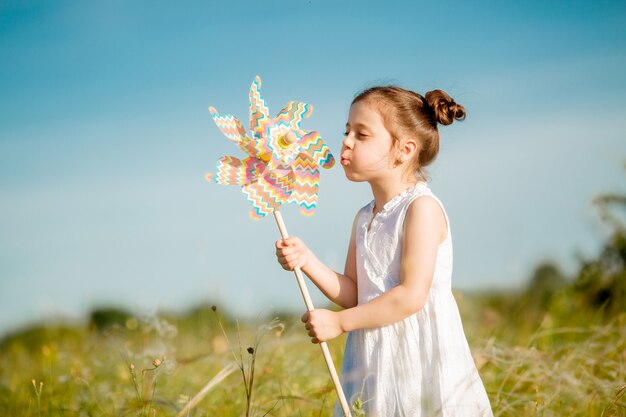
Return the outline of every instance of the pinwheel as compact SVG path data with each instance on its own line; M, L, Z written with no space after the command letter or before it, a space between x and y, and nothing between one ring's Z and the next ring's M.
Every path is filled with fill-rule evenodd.
M231 156L224 156L217 161L217 173L205 175L208 181L224 185L241 185L243 193L253 206L250 215L254 220L273 213L283 240L289 236L279 209L283 203L293 203L300 206L300 212L305 215L312 215L317 205L319 182L319 167L330 168L334 165L334 158L319 134L314 131L305 131L300 128L300 122L311 115L313 109L311 105L294 101L289 102L278 114L275 118L271 118L267 107L260 93L261 79L257 76L250 87L250 123L251 137L247 134L241 122L232 115L221 116L214 107L209 107L209 111L218 128L248 156L242 159ZM351 413L326 343L322 341L320 345L343 411L346 416L351 417ZM308 312L314 308L300 268L296 268L294 272Z
M219 159L216 174L207 174L207 180L226 185L241 185L244 193L253 206L250 215L256 219L276 211L286 202L300 205L302 214L311 215L316 207L319 187L319 166L330 169L334 164L334 158L318 133L314 131L305 131L300 128L301 120L310 116L313 109L311 105L294 101L289 102L272 120L260 92L261 81L258 75L253 82L250 91L250 114L252 137L247 135L241 122L232 115L221 116L214 107L210 107L209 111L218 127L227 137L241 148L249 156L242 160L231 156L225 156Z

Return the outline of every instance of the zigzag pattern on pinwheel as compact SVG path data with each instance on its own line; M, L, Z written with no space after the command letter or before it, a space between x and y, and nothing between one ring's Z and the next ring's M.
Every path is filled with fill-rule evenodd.
M302 207L312 211L316 208L317 203L318 195L317 193L311 193L310 189L305 192L300 192L299 187L295 187L288 201L290 203L294 203Z
M295 181L295 177L293 172L289 172L288 174L283 176L277 175L277 173L273 171L263 178L267 183L270 188L270 192L274 198L282 203L288 199Z
M265 166L264 162L254 157L244 158L243 162L245 166L246 170L246 177L248 178L249 182L256 181L259 176L263 171Z
M300 144L304 152L311 156L316 163L324 168L330 168L334 165L335 161L330 151L319 134L318 132L312 131L302 137Z
M315 163L308 155L301 153L295 161L293 167L295 178L294 190L306 200L306 195L315 196L317 195L319 184L319 178L320 174L318 166Z
M261 160L268 161L270 156L267 154L270 152L266 145L265 146L266 142L264 138L260 138L259 140L254 140L247 136L245 136L238 144L241 150L251 156Z
M305 216L309 217L313 216L315 212L314 208L309 209L305 207L301 207L300 209L300 213Z
M264 215L259 212L258 209L254 208L249 212L249 217L253 220L260 220Z
M288 203L294 203L300 206L301 210L308 215L313 215L317 206L317 193L314 197L310 196L303 196L294 191L290 197Z
M299 199L306 201L312 201L317 195L318 190L319 186L319 173L314 174L309 177L301 176L296 172L296 180L295 180L292 188L291 193L297 193Z
M209 107L209 111L214 121L222 133L232 141L236 143L240 143L246 136L245 130L242 124L238 119L231 115L221 116L214 107Z
M317 203L319 184L319 169L315 168L312 170L308 167L305 169L297 169L294 171L295 179L291 194L289 198L288 202L293 202L301 206L301 210L303 214L309 215L313 214L315 208Z
M295 171L295 175L296 179L294 185L296 185L304 189L309 186L312 190L312 192L315 192L319 183L319 171L312 172L302 171Z
M217 173L211 176L207 176L207 180L224 185L244 185L254 180L258 174L258 167L259 163L253 158L247 158L242 161L237 158L229 156L224 156L217 161Z
M214 181L219 184L226 185L242 185L248 182L246 179L246 172L242 161L236 158L228 156L223 156L217 162L217 172L214 176Z
M261 84L261 80L259 76L256 76L251 86L249 95L250 101L250 130L258 137L262 137L267 125L271 122L268 109L260 93Z
M300 123L303 118L308 118L312 114L313 106L305 103L294 101L290 101L278 114L274 120L276 123L280 123L294 130L300 130Z
M293 163L293 170L301 170L316 171L318 170L318 166L316 162L309 155L305 153L300 153L296 158Z
M270 184L265 177L259 177L255 182L245 185L242 189L243 192L255 208L258 214L264 216L271 213L273 211L279 209L281 204L287 199L280 187Z
M262 194L263 190L258 188L257 182L247 185L242 188L243 193L252 204L256 212L260 216L264 216L272 212L272 210L277 209L273 207L266 201L266 197Z

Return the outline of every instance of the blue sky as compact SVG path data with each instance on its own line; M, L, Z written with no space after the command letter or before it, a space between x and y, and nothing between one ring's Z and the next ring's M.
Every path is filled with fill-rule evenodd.
M239 154L212 122L206 108L211 105L248 123L248 87L257 73L263 78L263 93L271 112L277 112L289 99L312 103L316 109L302 127L319 131L337 154L350 101L359 90L380 83L394 83L421 92L442 87L469 110L467 121L441 128L441 153L430 169L432 190L442 199L450 217L455 251L454 285L460 289L519 288L537 262L552 258L571 272L577 266L577 254L593 256L605 234L590 204L594 195L604 191L625 191L626 129L626 5L622 2L372 2L368 1L164 2L137 1L2 1L0 8L0 332L34 320L58 316L77 318L94 305L112 303L140 312L184 308L196 302L215 300L243 317L274 309L304 308L291 274L284 273L274 261L273 243L279 234L271 217L256 223L247 218L248 204L237 189L208 184L202 177L213 170L218 156ZM372 198L367 185L349 183L339 166L323 174L317 215L311 218L300 217L294 207L283 210L290 233L302 236L326 263L342 269L353 214ZM323 306L324 298L313 290L314 302Z

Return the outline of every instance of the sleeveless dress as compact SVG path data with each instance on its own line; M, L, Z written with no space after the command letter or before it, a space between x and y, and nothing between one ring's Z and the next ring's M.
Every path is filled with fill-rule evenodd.
M356 249L358 304L366 303L399 284L403 229L404 218L410 203L420 196L427 195L435 198L445 214L448 232L438 249L434 274L426 303L420 311L398 322L378 328L354 330L348 334L342 363L341 380L346 396L351 406L358 400L366 417L493 417L489 400L472 358L462 325L457 305L451 290L451 279L453 254L449 221L442 204L425 183L419 183L390 200L377 215L373 216L374 201L359 210L356 227ZM338 402L334 410L334 417L344 416Z

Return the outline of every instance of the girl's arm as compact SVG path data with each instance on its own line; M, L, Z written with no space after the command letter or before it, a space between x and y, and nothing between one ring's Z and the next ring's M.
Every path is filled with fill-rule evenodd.
M333 270L320 261L310 249L298 237L291 237L276 242L276 254L279 262L285 270L292 270L299 266L301 269L330 300L344 308L349 308L357 305L356 266L356 247L355 242L356 218L353 224L344 273L343 275Z
M445 217L438 203L432 197L419 197L409 206L405 219L402 246L402 259L399 285L393 288L369 302L338 312L321 309L306 313L302 318L314 343L331 339L344 332L357 329L379 327L399 321L418 311L424 306L433 278L438 247L445 238L447 233Z

